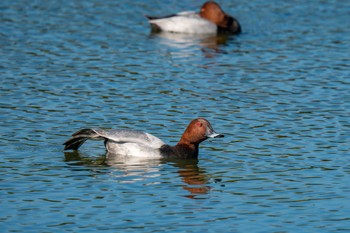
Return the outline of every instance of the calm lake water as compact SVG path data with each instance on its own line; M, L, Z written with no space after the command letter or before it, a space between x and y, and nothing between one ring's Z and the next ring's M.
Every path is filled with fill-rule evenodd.
M225 11L235 16L242 24L243 32L240 36L220 37L183 36L172 34L151 34L144 15L164 15L185 10L197 10L203 2L196 1L132 1L118 0L96 1L92 0L76 1L15 1L3 0L0 4L0 72L1 76L0 197L0 232L246 232L350 232L350 29L350 1L279 1L219 1ZM225 138L208 140L201 145L199 159L194 161L128 161L106 160L103 142L88 142L76 153L63 151L62 143L77 129L89 127L140 129L153 134L170 144L175 144L190 120L199 116L207 118L217 132L225 134Z

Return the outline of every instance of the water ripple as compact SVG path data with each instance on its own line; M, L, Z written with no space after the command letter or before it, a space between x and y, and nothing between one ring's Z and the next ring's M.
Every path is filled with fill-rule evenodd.
M270 232L349 232L348 182L350 173L348 161L350 127L349 36L349 27L344 27L344 22L348 22L350 5L345 1L305 1L273 3L259 0L241 3L222 1L223 8L239 19L243 27L243 33L235 37L192 36L168 34L151 34L144 14L162 15L190 8L197 9L199 3L181 3L172 1L134 2L97 1L29 2L4 0L0 4L0 36L1 112L0 161L1 203L0 224L4 232L80 231L131 232L178 231L197 232L218 231L257 232L261 229ZM80 151L63 153L62 143L76 130L85 127L140 129L149 132L171 144L176 144L188 122L198 116L209 118L216 130L225 134L225 138L209 140L202 144L198 161L134 161L106 156L102 142L87 142Z

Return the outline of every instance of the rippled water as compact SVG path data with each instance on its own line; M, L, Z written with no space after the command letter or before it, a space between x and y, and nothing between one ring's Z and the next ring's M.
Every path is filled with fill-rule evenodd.
M1 134L0 139L0 226L2 232L164 232L350 232L350 191L349 187L350 115L350 29L347 24L350 20L350 1L293 1L289 2L253 0L248 2L219 1L225 10L240 20L244 31L241 35L228 37L200 37L165 34L150 34L144 15L164 15L183 10L197 9L201 3L192 1L4 1L0 3ZM226 138L209 140L201 145L199 160L181 161L121 161L117 159L106 159L102 142L89 142L78 152L64 152L62 144L73 132L84 127L123 128L145 130L172 144L176 143L189 121L197 116L206 117L217 132L225 134Z

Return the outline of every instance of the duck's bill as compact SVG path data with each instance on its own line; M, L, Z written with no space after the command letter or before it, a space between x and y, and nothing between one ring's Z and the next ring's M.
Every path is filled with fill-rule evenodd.
M225 136L222 134L214 133L207 136L210 138L221 138Z
M213 131L207 132L207 137L210 138L221 138L225 136L223 134L219 134L212 130Z
M215 132L211 126L210 125L207 127L206 136L209 138L221 138L225 136L223 134L219 134Z

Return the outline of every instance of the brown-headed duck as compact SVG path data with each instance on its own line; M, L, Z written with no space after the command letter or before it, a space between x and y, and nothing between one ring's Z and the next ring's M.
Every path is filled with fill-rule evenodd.
M164 17L157 17L147 16L151 25L152 30L158 32L162 31L178 33L197 34L213 34L222 33L237 34L241 32L241 27L239 22L233 17L225 13L221 8L219 4L213 1L206 1L202 6L199 13L194 12L190 11L182 12L168 16Z
M177 158L181 159L190 158L197 158L199 145L200 143L209 138L214 138L223 137L223 135L215 132L209 122L203 118L197 118L190 122L178 143L174 146L170 146L166 144L158 138L148 133L132 130L114 130L92 129L83 129L78 131L72 135L73 137L64 143L65 147L64 150L78 150L81 145L88 139L100 139L104 140L105 146L108 153L117 154L123 156L131 156L147 158Z

